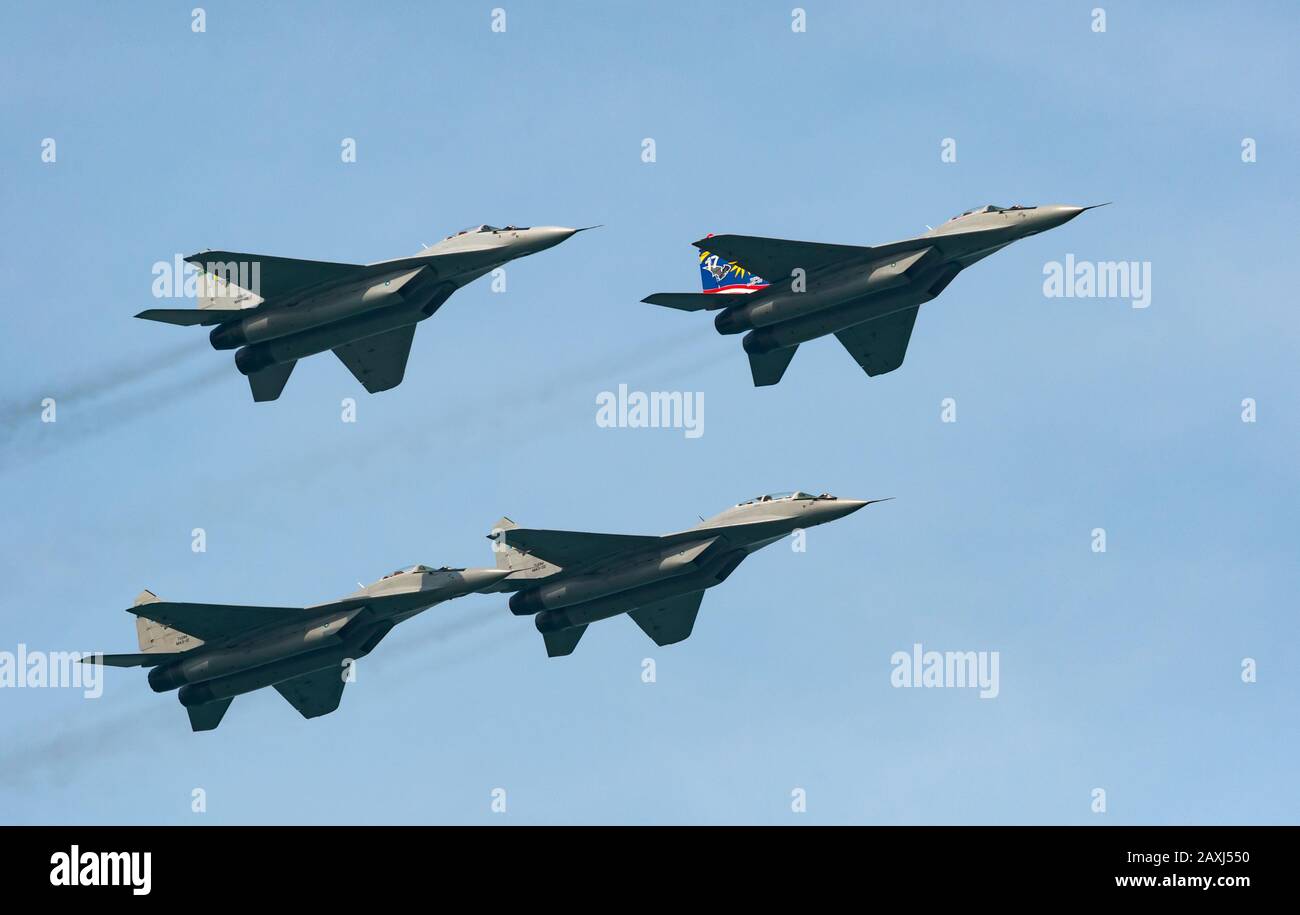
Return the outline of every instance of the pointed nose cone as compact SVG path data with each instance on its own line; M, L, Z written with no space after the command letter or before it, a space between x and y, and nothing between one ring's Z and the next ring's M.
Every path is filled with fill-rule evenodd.
M1039 231L1057 227L1068 222L1087 210L1108 205L1108 203L1088 206L1064 205L1047 205L1038 207L1036 213Z
M837 499L823 503L822 509L824 520L828 521L835 520L845 517L865 507L875 501L883 500L860 500L841 498Z
M530 246L533 251L545 250L555 246L578 233L597 226L575 228L556 226L543 226L530 229Z
M543 227L538 230L541 237L549 241L553 244L557 244L571 237L579 231L578 229L566 227Z
M480 592L498 583L511 574L509 570L480 568L482 569L467 569L463 571L462 576L467 593Z
M837 499L822 503L823 520L830 521L835 521L853 514L855 512L879 502L888 502L894 497L890 495L888 499Z

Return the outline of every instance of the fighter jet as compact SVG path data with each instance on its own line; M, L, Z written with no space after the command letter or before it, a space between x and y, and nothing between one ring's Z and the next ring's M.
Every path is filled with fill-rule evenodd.
M646 536L521 528L508 518L502 518L490 535L499 568L512 574L487 591L514 591L508 605L515 615L532 615L550 657L571 655L590 623L625 613L660 647L682 641L690 636L705 590L723 582L749 554L796 531L843 517L873 503L799 492L765 495L739 504L684 531L660 536Z
M800 343L833 333L869 376L889 373L902 365L919 306L937 297L961 270L1015 241L1064 224L1091 207L1057 205L1004 207L988 205L964 212L924 235L875 247L826 244L739 235L717 235L696 241L703 285L702 293L656 293L642 301L686 311L719 310L714 324L720 334L747 333L742 341L756 387L779 383Z
M178 325L215 325L209 339L216 350L236 349L235 367L248 378L255 402L278 399L298 359L331 349L370 394L387 390L402 382L416 324L433 315L456 290L512 260L553 247L583 229L482 225L456 233L412 256L363 265L303 260L224 251L206 251L183 259L199 267L198 309L147 309L135 317Z
M135 614L140 653L90 656L84 660L119 667L149 667L148 683L157 693L179 689L179 702L186 708L194 732L216 729L235 696L272 686L307 719L335 711L349 676L352 661L368 655L395 625L441 602L485 589L508 576L508 570L433 568L419 565L392 573L340 600L305 608L267 607L166 602L146 589L128 612Z

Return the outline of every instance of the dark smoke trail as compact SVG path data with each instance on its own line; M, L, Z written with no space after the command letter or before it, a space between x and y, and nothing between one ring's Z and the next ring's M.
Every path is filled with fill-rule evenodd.
M683 344L700 341L699 329L640 343L624 351L552 373L552 367L546 367L547 378L530 380L506 392L495 390L471 394L464 403L439 409L399 437L388 436L377 442L365 439L338 446L318 455L306 466L296 458L269 473L265 467L250 467L240 481L261 484L287 476L300 484L309 476L331 472L341 464L355 465L375 458L387 450L422 448L429 440L453 435L460 440L473 440L482 434L510 429L510 423L503 422L501 403L509 402L511 418L552 405L563 396L592 392L593 399L598 385L607 384L612 373L626 373L630 367L641 368L684 353ZM711 348L704 363L698 355L691 363L710 364L717 358Z
M8 433L13 425L26 416L38 416L43 398L53 398L61 405L107 396L126 386L177 366L192 356L208 349L206 344L191 338L170 348L145 354L131 360L90 369L83 377L66 381L44 383L20 397L0 403L0 433Z
M619 353L604 356L599 361L576 367L572 371L549 372L533 386L530 392L537 401L548 401L568 389L600 383L613 373L626 373L631 369L655 363L669 357L680 354L683 346L689 346L709 337L701 333L697 326L686 331L655 340L648 340Z
M92 723L60 722L53 724L53 733L5 734L7 748L0 756L0 786L13 787L28 784L39 776L64 785L84 767L93 766L105 755L128 748L141 749L159 736L160 724L181 724L166 716L154 714L150 705L139 699L123 710L105 717L96 717ZM102 700L94 700L97 707Z
M203 392L207 383L229 374L232 368L223 361L203 368L199 371L169 379L146 390L128 392L119 397L102 402L95 400L71 412L60 402L54 423L43 423L37 415L29 419L27 427L21 430L11 427L9 436L0 442L0 473L25 463L46 458L64 449L76 447L95 437L145 417Z
M384 656L383 660L399 660L415 653L438 647L444 642L464 634L475 632L513 618L504 604L490 609L465 610L457 618L441 621L435 626L429 627L411 637L400 628L394 631L392 638L397 642ZM439 613L440 607L433 607L425 613Z
M466 443L479 444L496 449L535 444L564 431L544 416L531 415L524 423L513 423L503 426L468 425L462 429L460 439L462 445ZM695 352L664 369L664 374L673 378L675 382L684 382L718 365L719 355L710 350L702 352ZM742 361L735 370L748 376L748 367ZM595 415L595 402L593 397L590 408L593 419ZM490 432L491 441L485 440Z
M531 636L537 638L540 647L540 638L530 620L516 620L521 624L502 633L467 644L456 643L455 650L431 657L427 662L427 667L435 673L447 671L483 657L511 644L522 642ZM417 669L414 665L408 665L404 668L399 668L398 673ZM425 670L426 665L423 661L418 669Z

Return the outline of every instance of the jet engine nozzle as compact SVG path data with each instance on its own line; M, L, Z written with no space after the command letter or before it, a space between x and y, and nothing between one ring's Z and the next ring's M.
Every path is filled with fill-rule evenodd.
M204 704L211 701L215 698L212 688L206 683L189 684L181 688L178 698L182 705L187 708Z
M148 683L155 692L166 692L182 686L188 681L180 672L177 665L173 664L155 667L149 672Z
M242 321L236 321L218 325L210 332L210 343L215 350L225 350L234 349L243 345L248 342Z
M565 610L550 610L539 613L535 618L535 625L538 631L542 633L553 632L574 627L574 622Z
M235 363L238 370L243 374L247 376L275 364L276 361L265 346L258 344L240 348L235 355Z
M516 615L529 615L538 613L544 609L544 604L537 589L518 592L511 596L508 606L512 613Z
M743 308L732 307L720 311L715 318L715 327L719 334L727 335L740 333L752 329L753 325L747 317Z
M757 355L767 353L780 348L780 344L773 341L770 327L752 331L743 338L742 343L744 349L748 354Z

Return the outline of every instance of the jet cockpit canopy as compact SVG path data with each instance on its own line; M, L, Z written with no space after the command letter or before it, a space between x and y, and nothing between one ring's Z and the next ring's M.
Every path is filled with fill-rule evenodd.
M467 228L448 236L448 239L470 234L487 233L494 233L504 231L500 228L485 224L480 225ZM506 227L509 229L513 229L517 227Z
M437 569L422 564L418 564L413 566L396 570L384 576L382 580L392 578L400 575L422 573L432 573L438 571L460 571L445 566Z
M1034 209L1036 207L1017 204L1008 207L1004 207L992 204L988 204L983 206L970 209L948 220L950 222L973 215Z
M819 496L800 491L791 491L763 495L737 504L741 506L776 501L812 500L819 499L830 499L834 497L824 493Z

